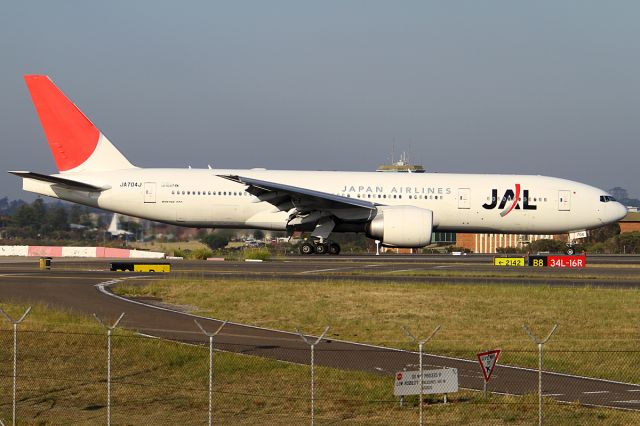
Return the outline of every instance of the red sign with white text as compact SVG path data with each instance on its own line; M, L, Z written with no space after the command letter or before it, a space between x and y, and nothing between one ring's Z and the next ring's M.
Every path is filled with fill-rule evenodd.
M586 256L584 255L579 256L559 255L548 255L547 258L547 267L566 268L582 268L586 267Z

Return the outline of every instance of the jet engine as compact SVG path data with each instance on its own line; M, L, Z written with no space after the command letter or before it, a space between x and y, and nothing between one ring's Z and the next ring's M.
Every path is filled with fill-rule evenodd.
M433 211L411 206L389 206L387 207L381 207L374 218L367 226L366 231L368 237L378 239L386 246L403 247L412 248L419 247L423 247L430 244L432 236L433 220Z

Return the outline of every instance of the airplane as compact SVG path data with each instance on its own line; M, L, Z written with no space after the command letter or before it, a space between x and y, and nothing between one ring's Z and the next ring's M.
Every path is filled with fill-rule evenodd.
M122 237L126 238L133 235L132 232L120 229L119 222L119 215L116 213L114 213L111 221L107 231L112 237Z
M627 214L626 208L605 191L585 184L565 179L535 175L491 174L401 173L245 169L142 168L134 166L46 75L25 75L25 80L59 172L52 174L24 171L9 171L23 179L23 190L148 220L188 227L254 229L311 233L311 238L300 245L301 254L339 254L340 246L329 238L334 233L355 232L380 241L384 246L417 248L430 245L433 232L547 234L580 232L616 222ZM569 254L575 249L570 245Z

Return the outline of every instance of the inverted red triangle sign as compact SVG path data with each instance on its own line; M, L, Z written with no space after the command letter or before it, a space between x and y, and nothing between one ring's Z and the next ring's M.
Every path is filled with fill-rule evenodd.
M488 382L493 372L495 366L499 357L501 350L497 349L495 350L489 351L482 353L478 353L477 356L479 362L482 370L485 382Z

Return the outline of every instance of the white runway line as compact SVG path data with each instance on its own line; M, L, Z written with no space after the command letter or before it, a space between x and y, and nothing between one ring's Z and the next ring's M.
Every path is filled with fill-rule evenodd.
M601 394L610 393L610 391L586 391L581 393L585 394Z
M300 272L300 274L306 274L322 272L336 271L343 270L353 269L353 267L350 267L346 268L333 268L316 270L312 270Z
M298 273L301 274L307 274L323 272L338 271L367 268L382 266L377 264L375 265L366 265L363 267L358 266L356 267L352 266L348 267L337 268L333 268L314 270L305 271Z

